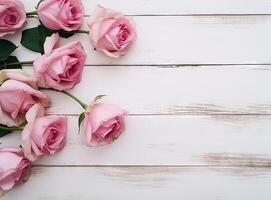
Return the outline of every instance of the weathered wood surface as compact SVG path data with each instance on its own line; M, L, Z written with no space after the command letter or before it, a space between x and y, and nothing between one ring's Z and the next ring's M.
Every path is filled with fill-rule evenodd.
M209 0L170 0L166 1L162 0L127 0L123 1L107 0L81 0L85 6L85 14L90 15L93 11L97 4L114 9L119 10L126 14L131 15L182 15L189 14L187 15L204 14L222 14L220 13L229 14L271 14L271 2L268 0ZM34 10L39 0L23 0L25 3L26 9L28 12Z
M189 67L185 66L176 68L172 68L156 66L86 66L84 70L83 78L80 84L75 87L71 92L87 103L92 101L94 97L100 94L107 94L103 101L118 104L127 109L131 114L142 115L161 114L165 115L192 114L271 114L271 94L266 90L271 83L271 71L268 66L207 66ZM52 99L52 106L47 113L55 113L78 114L82 112L81 107L71 99L63 94L49 91L48 93ZM29 74L32 74L32 69L28 66L26 69Z
M35 164L47 165L83 165L87 166L94 165L135 165L139 166L146 165L190 165L205 166L218 165L220 166L271 167L271 148L270 143L271 115L266 115L261 116L247 115L233 116L225 115L203 116L129 116L127 119L127 128L124 134L114 143L107 146L96 148L90 148L83 145L82 134L78 134L77 116L70 116L68 134L67 144L64 150L53 157L42 159ZM16 147L20 145L20 136L18 132L0 139L1 146L9 146Z
M81 84L75 87L71 92L89 103L96 94L107 94L103 101L119 104L129 111L130 115L127 119L127 130L115 143L101 148L86 148L82 142L82 135L78 135L77 118L82 109L66 96L52 92L48 92L53 102L52 107L47 110L47 114L69 114L68 140L65 149L54 157L44 158L36 163L29 181L25 184L12 190L3 200L17 199L24 200L41 200L54 199L58 200L91 199L149 199L228 200L253 199L270 200L271 166L271 95L269 91L271 72L271 2L267 0L171 0L167 1L157 0L129 0L118 2L113 0L95 1L82 0L86 6L86 15L90 15L96 4L121 10L127 15L132 15L137 25L138 39L136 44L126 56L118 60L108 58L93 49L86 34L77 34L69 39L62 39L62 44L79 39L83 44L88 54L85 70ZM0 147L20 145L20 133L15 133L0 139ZM39 54L31 52L20 46L14 53L23 61L35 59ZM25 1L27 11L32 11L37 2L33 0ZM19 44L20 33L6 38ZM36 26L39 22L35 19L30 19L26 28ZM28 73L32 72L31 66L23 67ZM87 29L86 24L81 29Z
M93 46L89 42L89 36L86 34L77 34L67 40L62 39L62 43L66 43L72 40L81 40L88 54L86 65L176 65L189 65L212 64L271 64L271 42L269 38L271 34L271 15L265 16L242 16L239 15L235 16L135 16L133 18L137 26L138 34L138 40L127 55L119 59L108 58L100 52L94 50ZM34 60L39 54L28 51L23 47L19 47L15 53L22 60ZM31 27L37 25L38 21L35 19L30 19L27 27ZM5 37L19 43L20 37L14 35ZM86 25L82 29L88 30Z
M27 200L52 200L72 200L77 199L84 200L95 199L106 200L110 198L115 200L138 199L147 200L155 198L161 200L170 199L175 200L184 199L188 200L207 199L212 199L216 200L225 199L237 200L242 199L250 200L261 199L267 200L271 198L270 190L271 178L271 171L267 168L250 168L214 167L210 168L202 167L191 168L187 167L95 167L88 167L84 168L80 167L56 167L50 168L38 167L33 169L33 174L28 183L23 185L16 190L7 194L4 200L20 199Z

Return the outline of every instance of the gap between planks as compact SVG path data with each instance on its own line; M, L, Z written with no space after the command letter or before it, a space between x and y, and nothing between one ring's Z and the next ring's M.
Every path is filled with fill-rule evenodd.
M269 70L270 68L266 68L266 66L270 66L271 67L271 63L245 63L237 64L233 63L229 64L212 64L214 63L206 64L193 64L186 63L182 64L89 64L83 65L87 67L99 66L104 67L102 66L108 67L112 66L113 67L117 66L122 67L149 67L168 68L179 68L184 67L182 68L191 67L197 67L201 68L210 67L231 67L235 66L246 67L250 68L251 67L258 67L254 69L264 69ZM22 65L25 67L32 67L32 65L26 64L27 65Z
M271 16L271 13L260 13L256 14L250 13L234 13L230 14L224 13L202 13L200 14L125 14L125 16L138 17L180 17L178 16L183 17L194 17L192 16L199 17L203 17L208 16L206 17L215 16L249 16ZM90 15L84 15L85 19L86 18L90 17Z
M80 168L226 168L230 167L231 168L241 168L239 167L246 168L266 168L270 169L271 167L271 165L252 166L250 165L210 165L37 165L39 164L35 165L34 163L33 167L36 168Z
M247 168L266 168L271 169L271 158L266 155L251 154L237 153L210 153L202 156L201 155L201 159L207 164L82 164L55 164L57 165L51 164L47 165L43 164L34 164L33 167L56 167L54 168L61 167L84 167L86 168L91 167L95 168L96 167L106 167L127 168L166 168L164 167L171 168L177 167L180 168L213 168L211 167L221 168L225 167L238 168L242 167Z
M251 113L243 114L233 114L229 113L221 114L212 113L208 114L192 113L187 114L183 113L181 114L175 113L177 114L171 113L173 114L167 113L141 113L143 114L137 113L133 113L135 114L128 114L128 116L143 116L141 117L148 116L162 116L160 117L167 116L202 116L213 116L219 118L224 116L228 118L232 117L243 116L270 116L271 114L261 113L263 114L255 114ZM63 115L70 116L79 117L80 114L70 113L47 113L47 115Z

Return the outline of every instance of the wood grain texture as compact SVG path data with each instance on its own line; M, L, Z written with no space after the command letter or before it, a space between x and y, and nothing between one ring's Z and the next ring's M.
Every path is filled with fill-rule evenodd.
M75 40L81 40L88 54L86 65L177 65L222 64L262 64L271 63L271 42L269 38L271 34L271 16L135 16L133 18L137 25L138 37L137 41L128 54L120 59L115 59L109 58L93 48L89 42L89 38L87 34L77 34L67 40L63 39L61 43L66 43ZM14 54L18 56L21 60L33 60L39 55L29 51L22 47L19 47ZM20 37L15 35L5 37L19 43ZM38 24L38 20L32 19L29 22L28 27L34 26ZM88 29L85 25L82 29Z
M270 144L271 116L266 116L129 116L127 119L127 127L125 133L117 140L112 144L103 147L95 148L90 148L83 145L82 136L78 134L77 116L69 116L69 124L67 143L65 149L53 157L44 158L34 164L43 165L76 165L80 166L85 165L176 165L192 165L209 166L213 165L228 166L271 167L271 149ZM10 135L0 139L1 147L18 147L20 144L20 133L14 133Z
M72 168L68 167L62 168L46 168L41 167L33 169L33 174L28 182L9 193L2 200L19 199L26 200L72 200L76 199L85 200L94 199L105 200L109 198L119 200L130 198L146 200L151 199L157 199L161 200L168 199L176 200L183 199L189 200L202 199L217 200L223 199L238 200L242 199L251 200L259 199L264 200L269 200L271 196L269 189L271 182L271 173L269 169L246 168L230 168L226 167L220 168L192 168L170 167L166 168L156 167L116 167Z
M168 68L147 66L89 66L84 69L82 81L71 92L87 103L92 101L96 95L105 94L104 101L117 104L125 108L133 115L168 114L213 114L271 114L271 94L265 90L271 83L271 71L268 66L229 66L225 67L217 66L212 66ZM83 111L78 104L65 95L54 92L47 92L52 99L52 106L47 113L63 114L78 114ZM31 66L24 69L30 74L33 72Z
M85 7L85 14L90 15L93 11L93 10L97 4L110 8L119 10L126 14L133 15L168 15L191 14L219 14L223 13L232 14L271 14L271 4L269 0L219 0L221 1L213 0L173 0L164 1L162 0L127 0L123 1L107 0L82 0ZM35 7L38 1L39 0L23 0L28 11L32 11Z

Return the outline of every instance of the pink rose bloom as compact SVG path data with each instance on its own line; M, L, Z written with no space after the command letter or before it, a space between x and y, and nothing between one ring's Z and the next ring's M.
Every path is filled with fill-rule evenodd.
M15 79L9 79L3 82L0 88L0 124L8 126L18 126L22 124L25 120L25 115L28 110L36 103L40 103L44 106L49 106L50 102L47 95L38 90L30 85L35 86L34 82L30 79L21 74L18 74L9 72L7 76Z
M98 6L96 10L89 20L88 25L90 28L90 38L91 42L95 48L95 49L99 50L103 52L110 57L117 58L126 53L130 47L135 41L137 37L135 25L134 25L133 21L127 18L120 13L112 10L103 8Z
M71 31L78 30L81 26L83 22L84 18L84 8L80 0L43 0L39 5L37 10L39 18L41 21L43 25L52 30L60 30Z
M24 182L27 181L28 178L30 174L31 166L31 162L27 159L24 157L23 152L21 149L0 149L0 191L5 191L9 190L15 186Z
M58 90L65 90L73 88L76 84L80 82L83 69L86 58L86 54L80 42L72 42L66 45L57 48L57 42L59 38L58 34L53 34L52 36L47 38L44 44L44 48L45 54L35 60L33 66L35 75L38 81L38 84L40 87L51 88Z
M120 136L125 129L125 117L128 113L126 111L116 106L109 104L99 103L95 103L87 109L85 114L85 118L83 123L84 141L86 145L91 146L98 146L107 144L112 142Z
M52 115L48 116L44 116L44 108L39 104L35 104L26 114L26 119L27 123L23 130L21 135L22 141L22 146L24 150L25 157L32 161L36 160L40 157L44 155L52 155L64 148L66 139L67 127L67 118L64 116L56 116Z
M18 29L22 28L22 27L26 21L26 14L23 3L21 1L17 0L1 0L0 3L0 37L1 37L7 34L14 34Z

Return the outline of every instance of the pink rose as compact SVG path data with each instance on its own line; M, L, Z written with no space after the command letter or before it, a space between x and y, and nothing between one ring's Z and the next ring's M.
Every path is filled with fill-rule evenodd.
M112 10L103 8L98 6L96 10L89 20L88 25L90 28L90 38L91 42L95 48L95 49L99 50L103 52L110 57L117 58L126 53L130 47L135 41L137 37L135 26L132 20L127 18L120 13Z
M54 34L50 37L46 38L44 46L45 54L35 60L33 65L36 78L40 87L51 88L58 90L65 90L73 88L76 84L80 82L83 69L86 58L86 54L80 42L72 42L68 44L58 48L55 47L59 37L58 34Z
M18 126L22 124L25 120L25 114L35 103L40 103L44 106L49 106L50 103L47 95L38 90L30 85L35 86L34 82L30 79L21 74L18 74L9 72L5 75L11 78L15 79L9 79L3 82L0 88L0 124L11 126Z
M96 103L91 106L87 110L85 114L85 118L83 123L84 141L88 146L98 146L113 142L114 140L118 138L125 129L125 123L124 119L128 112L116 106L109 104L100 103Z
M5 191L9 190L16 185L20 184L26 181L27 181L28 178L30 174L31 166L31 162L23 156L23 151L20 149L0 149L0 191Z
M26 119L27 123L23 130L21 135L22 141L22 146L24 150L25 157L32 161L36 160L40 157L44 155L52 155L64 148L66 139L67 127L67 118L64 116L44 116L44 108L39 104L35 104L26 114Z
M52 30L59 30L61 29L67 31L71 31L78 30L81 26L83 22L84 18L84 9L82 4L80 0L44 0L39 4L37 12L38 12L39 19L40 19L43 25Z
M21 1L17 0L1 0L0 3L0 37L1 37L7 34L14 34L18 29L22 28L22 27L26 21L26 14L23 3Z

